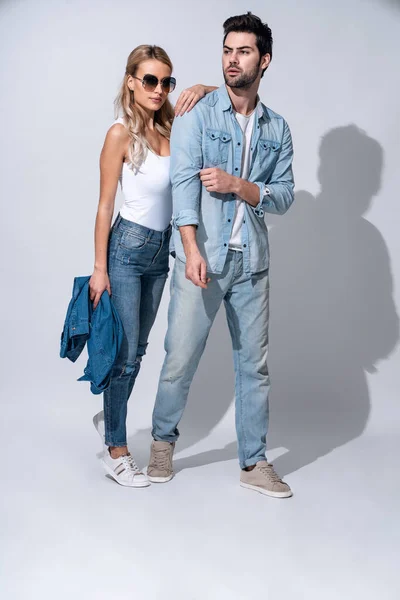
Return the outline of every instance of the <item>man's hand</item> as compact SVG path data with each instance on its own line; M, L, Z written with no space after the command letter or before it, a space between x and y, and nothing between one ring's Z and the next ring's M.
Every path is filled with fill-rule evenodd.
M208 168L200 171L200 178L203 184L206 188L208 192L212 192L227 193L235 191L237 177L234 176L227 173L223 170L218 168Z
M207 278L206 267L206 262L199 252L189 253L186 257L186 269L185 274L187 279L191 281L195 285L207 290L207 284L210 280L210 278Z

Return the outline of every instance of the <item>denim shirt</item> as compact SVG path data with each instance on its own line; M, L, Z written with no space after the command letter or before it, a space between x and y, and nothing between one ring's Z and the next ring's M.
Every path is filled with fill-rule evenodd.
M112 367L118 355L123 339L123 328L122 323L107 291L103 292L95 310L93 312L89 291L89 276L75 277L72 296L68 307L61 338L60 356L75 362L82 352L87 343L88 361L83 374L77 381L90 381L92 394L100 394L109 386Z
M240 174L242 161L243 133L236 119L227 89L223 86L204 97L189 113L174 119L171 136L171 177L173 196L173 232L171 249L182 261L186 260L178 227L189 225L197 225L196 239L200 252L206 261L209 272L218 274L222 272L225 262L234 219L237 196L231 193L208 192L199 177L199 171L204 168L217 167L232 175ZM260 192L259 204L254 208L245 201L245 215L242 228L243 263L245 272L252 274L266 270L269 266L268 230L264 218L264 213L284 214L292 204L294 183L292 169L293 148L289 127L284 119L258 101L251 141L251 160L248 180L258 185Z

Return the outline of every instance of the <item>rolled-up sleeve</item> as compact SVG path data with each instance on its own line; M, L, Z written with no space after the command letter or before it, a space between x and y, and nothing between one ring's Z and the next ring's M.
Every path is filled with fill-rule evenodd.
M264 212L283 215L289 208L293 202L294 198L294 181L292 168L293 154L293 148L292 139L289 127L285 121L279 157L272 174L268 181L262 182L258 181L254 182L260 187L260 200L258 205L253 208L255 214L260 217L264 217Z
M201 181L199 177L199 172L202 168L203 163L202 144L202 128L196 108L181 117L175 118L171 134L171 165L170 174L172 186L173 206L173 216L172 223L175 228L187 225L199 225L201 187Z

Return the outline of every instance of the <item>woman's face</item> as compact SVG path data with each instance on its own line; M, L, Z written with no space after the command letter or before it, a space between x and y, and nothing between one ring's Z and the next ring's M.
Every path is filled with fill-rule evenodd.
M156 111L160 109L165 102L168 96L168 90L161 85L161 80L171 76L171 69L165 64L155 59L154 58L141 62L134 77L130 76L127 81L129 89L134 90L134 102L139 105L144 109L148 111ZM157 85L154 90L147 84L143 85L141 80L147 75L152 75L158 79Z

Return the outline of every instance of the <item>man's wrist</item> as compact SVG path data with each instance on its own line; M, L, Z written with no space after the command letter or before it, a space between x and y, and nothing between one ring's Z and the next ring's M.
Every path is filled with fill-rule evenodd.
M200 253L196 242L192 242L190 243L184 243L183 246L185 254L186 257L189 258L196 255Z
M243 180L239 177L232 175L231 178L232 176L231 192L239 196L240 197L241 196L242 184Z
M186 257L192 256L199 252L196 239L196 232L197 226L193 225L187 225L179 227L183 247Z

